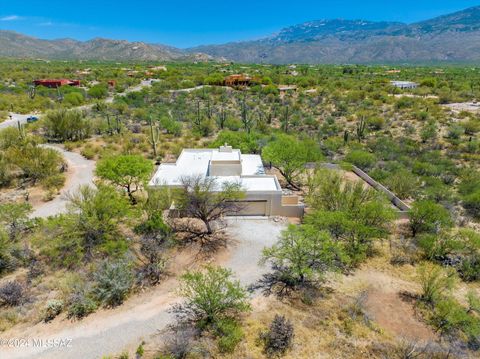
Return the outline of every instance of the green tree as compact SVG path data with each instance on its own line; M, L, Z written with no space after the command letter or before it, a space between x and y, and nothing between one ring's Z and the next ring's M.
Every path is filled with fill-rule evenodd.
M11 240L15 239L17 235L29 225L30 220L29 215L32 211L31 205L27 203L7 203L3 204L0 204L0 224L4 224L9 234Z
M91 122L85 117L84 113L78 110L73 110L59 109L47 113L44 120L44 125L47 137L59 141L78 141L89 137L92 130Z
M124 253L127 247L125 239L119 231L119 226L129 213L129 204L125 196L120 195L115 188L103 185L97 187L81 186L78 191L68 195L67 214L49 219L40 229L43 233L42 237L51 237L52 241L39 241L38 245L44 255L48 256L56 264L75 268L82 260L89 261L99 254L119 255Z
M266 147L262 150L262 155L265 160L271 162L274 167L277 168L290 186L295 189L300 189L300 177L305 171L305 165L309 162L317 162L322 158L317 145L313 141L307 140L299 140L293 136L283 135L279 135L276 139L268 143Z
M232 270L219 267L208 266L204 271L188 272L181 277L181 282L179 290L179 294L185 299L184 303L173 309L181 320L191 322L203 329L228 318L235 319L242 313L250 310L247 291L241 286L239 280L232 280Z
M54 176L58 175L63 163L63 159L61 155L57 150L49 148L44 148L32 143L28 143L22 146L9 148L6 153L9 162L14 166L21 170L26 178L30 179L35 185L38 180L44 180L53 175Z
M390 232L391 224L396 216L389 202L377 192L364 186L363 182L355 182L344 180L338 172L329 170L317 170L313 176L309 179L307 196L306 198L313 211L305 217L305 223L310 224L318 230L325 230L329 232L334 240L342 243L349 258L350 264L355 265L359 263L372 252L373 240L385 238Z
M322 281L324 274L329 271L337 270L342 261L346 261L341 244L334 242L328 232L324 231L319 231L314 227L310 225L303 225L299 226L291 225L283 233L278 243L271 247L263 250L263 262L269 261L277 272L275 278L278 278L278 283L270 283L274 286L278 284L280 293L289 291L297 287L308 285L316 284Z
M443 229L448 228L452 226L452 221L449 212L441 205L431 201L418 201L413 204L409 214L410 223L409 221L410 228L414 237L421 233L438 233Z
M108 93L108 89L106 85L102 84L98 84L93 86L87 92L90 97L97 99L99 99L107 97Z
M141 156L135 155L119 155L121 156L110 157L100 160L97 165L96 174L100 177L109 181L117 186L121 187L126 190L132 204L136 204L136 198L132 195L138 191L141 187L149 178L153 170L153 165L149 160L145 159Z

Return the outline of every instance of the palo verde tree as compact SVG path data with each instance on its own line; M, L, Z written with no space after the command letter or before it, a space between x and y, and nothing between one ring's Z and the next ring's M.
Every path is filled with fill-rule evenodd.
M226 215L236 213L242 209L242 205L238 201L244 197L244 193L239 183L231 182L218 183L214 178L201 176L181 177L181 188L174 194L175 208L185 217L198 219L204 224L206 231L200 233L193 228L184 228L184 230L193 234L202 235L211 235L215 232L211 223Z
M446 229L452 227L452 221L449 212L441 205L431 201L416 201L413 205L409 213L410 223L409 221L410 228L414 237L421 233L439 233L442 229Z
M260 284L267 293L274 291L280 296L285 295L297 288L304 288L308 286L315 286L322 282L324 274L329 271L333 271L339 269L342 263L348 260L344 254L342 245L334 241L327 231L318 231L314 226L308 225L301 225L299 226L291 225L283 233L278 243L271 247L263 250L263 262L270 262L274 270L272 274L266 274Z
M265 160L271 162L274 167L278 169L287 182L289 186L295 189L300 189L300 177L305 171L305 165L309 162L315 162L321 160L321 155L317 145L312 140L300 140L292 136L284 135L279 135L276 139L267 144L262 151L262 155Z
M356 265L372 252L373 240L384 238L390 233L390 225L396 216L389 202L376 191L364 187L363 183L344 180L340 174L334 171L324 170L317 170L309 180L307 200L313 211L305 217L305 222L313 226L319 231L326 230L334 240L342 244L348 257L350 265Z
M103 179L107 180L116 185L123 188L127 193L132 204L136 204L136 200L133 194L138 191L141 187L149 178L153 170L153 165L149 160L137 155L121 155L119 156L106 158L99 161L97 165L96 174Z
M42 241L39 245L42 253L52 259L56 264L69 267L76 267L82 260L89 261L99 254L122 254L128 246L119 231L119 225L129 214L129 203L126 197L121 195L113 186L100 185L96 188L85 186L80 187L78 191L68 195L67 211L65 215L50 218L39 230L46 236L51 237L52 241Z
M194 324L200 329L206 329L210 326L218 323L223 320L228 319L236 320L239 314L250 310L250 306L246 289L242 287L239 281L232 279L232 271L228 269L219 267L209 266L203 271L188 272L181 277L181 282L179 294L186 300L181 304L172 308L177 317L180 321Z

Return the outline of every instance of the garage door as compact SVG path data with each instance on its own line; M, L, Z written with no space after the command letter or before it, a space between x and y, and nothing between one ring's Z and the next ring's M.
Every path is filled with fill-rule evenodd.
M265 200L260 200L256 201L242 201L242 209L238 214L238 215L247 216L265 216L267 212L267 201Z

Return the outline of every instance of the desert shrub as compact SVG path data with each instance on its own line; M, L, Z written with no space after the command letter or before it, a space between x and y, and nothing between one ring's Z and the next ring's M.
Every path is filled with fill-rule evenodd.
M444 271L441 267L430 264L425 264L419 267L418 272L420 283L422 289L421 296L422 301L430 305L435 305L448 291L452 289L454 282L453 271Z
M14 265L14 259L11 254L12 246L7 234L0 227L0 275L1 275L13 269Z
M362 169L367 169L371 167L372 167L376 160L375 155L372 154L368 152L361 150L353 150L349 152L345 158L346 161L353 164L358 167Z
M19 233L26 230L30 225L31 219L30 221L29 214L31 213L32 209L31 205L27 203L5 203L0 205L0 225L4 225L8 232L11 241L13 241Z
M160 124L161 128L165 130L168 134L171 134L175 136L180 136L182 132L182 123L173 119L170 117L165 116L160 119Z
M135 227L135 232L138 234L143 234L152 235L156 234L164 236L170 232L170 228L168 226L164 221L162 211L156 211L156 212L148 214L148 218L146 220Z
M198 329L189 325L172 326L172 330L170 334L167 338L165 345L158 359L187 359L192 352L193 352L196 341L196 337L198 336Z
M53 299L55 300L50 300L48 301L44 310L43 318L44 322L48 322L52 320L60 314L63 309L64 305L63 301Z
M55 110L47 113L45 117L44 123L46 134L48 137L58 141L75 141L84 139L89 137L91 133L91 124L90 122L81 111L61 109L59 110Z
M215 325L215 335L218 336L217 343L220 352L225 353L232 353L235 349L238 344L243 340L244 334L241 327L237 321L232 319L224 319L219 321Z
M121 305L133 286L133 275L129 263L122 260L117 262L110 262L106 261L101 264L94 276L96 283L93 289L93 294L99 302L103 303L106 306L112 307Z
M453 334L456 332L460 331L467 336L467 340L472 340L480 335L480 323L479 319L469 315L466 309L455 300L450 298L446 298L436 303L430 321L433 326L443 334Z
M374 130L380 130L384 127L385 123L385 122L384 118L380 117L372 117L366 120L369 127L370 128Z
M458 266L458 272L460 277L467 282L476 281L480 279L480 255L476 253L474 254L468 255L463 258Z
M59 173L47 177L41 180L41 184L44 189L50 190L57 191L61 188L62 188L65 182L65 177L63 174Z
M32 258L29 263L28 266L27 280L30 282L34 279L37 278L45 273L45 267L44 263L40 261L35 258Z
M250 304L248 303L246 290L241 286L239 281L231 279L232 275L232 271L224 268L208 266L205 271L188 272L181 277L181 282L179 293L185 300L182 304L173 307L173 311L177 316L180 322L189 322L194 324L201 329L205 329L218 322L223 319L234 318L241 313L250 310Z
M84 100L84 97L82 93L78 92L76 92L66 93L63 99L63 102L70 105L74 106L78 106L82 104Z
M86 147L81 150L81 155L87 159L91 160L95 157L96 153L94 148L92 147Z
M373 254L373 246L374 240L385 238L390 232L390 225L396 216L389 202L376 191L364 187L363 183L344 180L337 171L317 170L309 180L306 199L313 211L305 217L305 223L312 226L316 231L327 231L333 239L334 243L343 247L345 255L342 259L343 264L356 266L367 257Z
M68 299L67 312L67 317L75 319L81 319L85 317L94 312L97 308L97 304L95 301L84 287L78 287L71 293Z
M405 170L399 170L401 171L396 171L389 176L385 182L385 185L387 185L391 191L395 193L399 197L405 199L413 196L416 192L418 190L419 184L418 178L409 171Z
M38 244L41 249L42 254L51 258L52 264L70 267L74 267L80 265L82 259L89 261L95 256L101 254L120 256L124 254L127 249L128 245L118 229L119 225L127 215L129 211L128 200L112 187L100 185L95 188L83 185L77 192L68 195L68 214L50 218L38 229L43 231L43 235L52 237L50 241L40 241Z
M261 334L260 337L264 344L264 348L267 355L272 356L276 356L283 355L292 345L294 337L294 328L292 323L283 316L276 315L270 325L269 330Z
M92 86L88 91L88 96L97 99L105 98L108 94L108 89L106 85L104 84L99 84Z
M163 256L164 242L164 238L151 237L142 238L140 250L145 259L137 270L137 279L140 284L154 285L159 283L161 279L165 274L167 260Z
M425 233L418 236L416 243L422 253L423 257L429 260L438 260L440 261L444 259L458 247L458 243L454 239L449 233L442 232L438 234Z
M463 201L463 204L466 210L473 216L477 218L480 218L480 189L479 189L474 192L469 194L467 194L462 197Z
M142 342L137 348L135 353L137 357L137 359L143 357L145 352L144 346L145 342L142 341Z
M16 281L10 281L0 287L0 300L3 305L8 306L17 306L21 304L25 298L24 296L25 292L25 288L20 282Z
M449 213L442 205L429 201L416 201L413 205L409 213L411 230L414 237L421 233L438 233L443 229L448 228L452 226L452 221Z

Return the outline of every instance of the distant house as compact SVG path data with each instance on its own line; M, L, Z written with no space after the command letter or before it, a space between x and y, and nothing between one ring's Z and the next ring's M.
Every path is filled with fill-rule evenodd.
M186 177L195 176L213 177L220 189L222 183L239 183L245 193L245 197L242 201L242 210L235 215L250 216L272 216L301 217L304 211L304 205L300 203L297 196L284 196L276 175L266 175L261 157L253 154L242 154L241 151L225 144L218 149L184 149L175 163L165 163L160 165L157 171L149 183L149 188L162 187L179 188L182 184L181 179Z
M406 81L391 81L391 84L395 87L402 89L414 89L418 88L419 84L414 82Z
M149 69L153 71L167 71L167 67L163 65L159 66L149 66Z
M248 76L243 74L235 74L225 77L224 81L224 85L227 86L233 87L242 86L249 86L251 83L252 78Z
M35 86L42 86L50 88L56 88L64 86L80 86L80 80L59 79L41 79L37 80L33 80L35 81L33 82Z
M296 92L297 90L297 86L293 85L280 85L279 84L278 89L280 92L281 93L292 92Z

